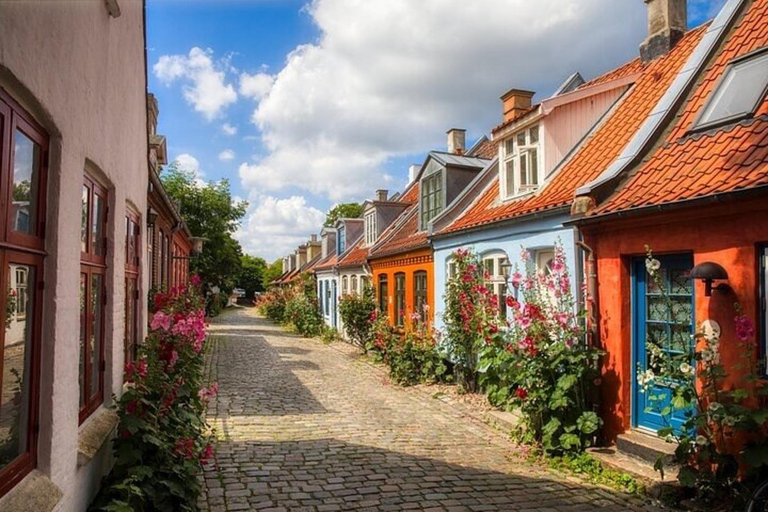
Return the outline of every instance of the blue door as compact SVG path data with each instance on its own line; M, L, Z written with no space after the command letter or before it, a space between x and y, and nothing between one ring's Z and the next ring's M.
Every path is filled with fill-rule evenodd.
M660 280L659 284L647 273L645 259L637 258L633 263L633 396L633 426L655 431L670 426L679 429L685 420L687 410L675 410L670 417L665 418L659 413L669 402L672 382L656 379L650 388L644 392L638 382L638 372L645 372L650 369L659 374L658 368L654 364L654 352L660 351L672 355L681 355L689 351L694 333L694 290L692 280L688 277L693 265L692 255L656 256L661 264L659 271ZM654 397L668 397L661 401L649 400ZM663 298L665 293L669 302Z
M332 289L332 294L331 299L332 303L331 310L331 320L333 328L337 328L337 284L336 280L331 281Z

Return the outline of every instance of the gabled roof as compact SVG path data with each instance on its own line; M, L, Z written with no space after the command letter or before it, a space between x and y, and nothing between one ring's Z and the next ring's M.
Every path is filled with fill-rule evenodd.
M314 268L315 273L316 272L330 270L334 268L338 260L337 256L335 253L328 256L324 259L319 262Z
M500 201L498 172L493 176L487 176L487 185L469 207L452 222L437 232L438 236L491 224L554 211L566 211L570 206L577 188L583 184L596 178L619 154L659 100L663 96L681 68L702 38L706 27L701 27L687 33L670 53L646 64L642 64L639 58L589 82L580 88L635 75L634 85L629 88L593 131L589 134L573 152L570 158L560 165L546 184L534 194L507 201ZM491 172L493 167L485 171Z
M365 245L364 237L362 235L350 250L346 251L337 264L337 268L345 268L362 266L366 263L368 254L368 249Z
M698 133L691 131L697 118L720 81L729 63L735 58L768 46L768 1L753 1L744 13L684 104L662 143L646 160L643 164L632 169L623 185L587 216L593 217L626 211L666 205L681 204L709 196L733 193L768 186L768 97L764 97L752 118Z
M320 262L321 258L321 254L318 254L311 260L301 268L301 272L313 272L317 264Z
M435 160L445 166L452 166L482 168L487 164L487 159L474 156L454 154L438 151L430 151L428 158Z

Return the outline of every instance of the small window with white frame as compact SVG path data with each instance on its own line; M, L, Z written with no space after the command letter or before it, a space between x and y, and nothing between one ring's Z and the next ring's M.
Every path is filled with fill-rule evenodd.
M374 210L365 215L365 241L367 246L372 246L376 242L377 234L376 211Z
M348 282L348 276L343 276L342 279L342 295L347 295L349 291Z
M452 257L448 260L447 265L447 275L449 280L453 278L457 275L458 271L458 265L455 258Z
M736 121L752 115L765 97L768 90L768 46L733 61L726 69L720 81L694 125L694 129L700 129Z
M505 268L508 264L508 256L503 252L486 253L482 257L482 262L484 274L484 279L489 289L496 298L499 312L499 319L506 320L507 313L506 309L507 285L507 278L505 275Z
M555 253L553 248L547 248L535 251L535 261L536 271L543 272L548 275L552 272L552 265L554 261L555 257Z
M539 126L537 125L521 131L504 140L500 146L502 154L501 177L502 198L507 199L536 190L541 183L539 157L540 147Z

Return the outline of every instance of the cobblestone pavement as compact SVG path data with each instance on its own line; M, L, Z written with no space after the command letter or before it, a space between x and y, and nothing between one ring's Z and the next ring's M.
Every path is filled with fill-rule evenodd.
M649 510L639 499L558 476L525 462L502 435L421 391L391 386L382 371L353 356L350 348L340 342L331 346L287 334L249 310L230 311L212 326L211 374L221 387L218 400L211 405L209 420L217 431L216 466L205 473L205 491L200 503L203 510L323 511L354 510L542 511Z

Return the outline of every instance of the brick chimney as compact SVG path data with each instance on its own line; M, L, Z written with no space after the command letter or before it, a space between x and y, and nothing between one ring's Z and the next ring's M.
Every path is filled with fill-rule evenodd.
M387 201L388 195L388 190L384 189L380 189L375 191L375 201L383 202Z
M648 9L648 36L640 47L640 53L643 64L652 61L668 53L684 35L687 29L687 0L644 0Z
M529 109L532 105L532 99L535 93L535 92L518 89L511 89L500 97L503 105L503 122L509 121L517 117Z
M460 155L464 153L465 149L466 130L464 129L453 128L447 131L447 149L448 153Z

